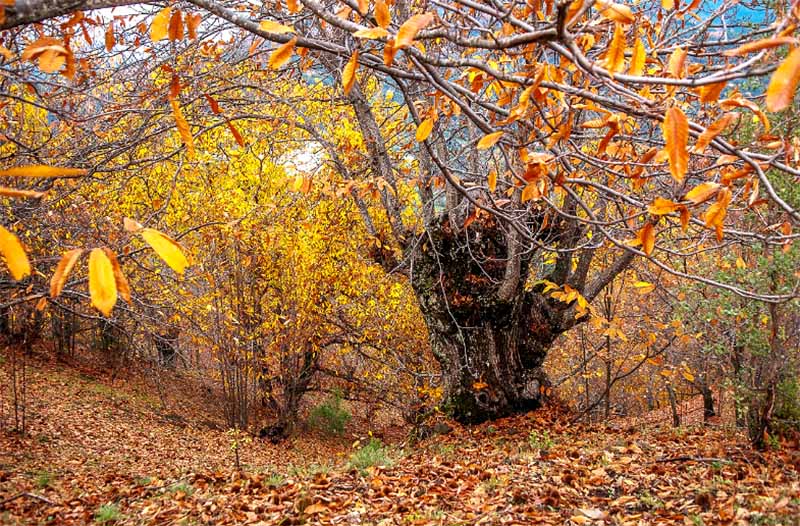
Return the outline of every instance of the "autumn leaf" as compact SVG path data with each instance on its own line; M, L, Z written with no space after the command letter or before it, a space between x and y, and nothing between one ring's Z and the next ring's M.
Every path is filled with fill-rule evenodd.
M264 20L259 23L259 29L266 32L277 34L294 33L294 28L271 20Z
M642 281L636 281L633 285L639 294L645 295L655 290L655 285L651 283Z
M434 19L433 13L415 14L401 25L395 38L394 49L398 50L407 48L412 44L418 32L431 23Z
M496 188L497 184L497 172L495 169L491 169L488 175L488 187L490 192L494 192Z
M766 94L766 105L768 110L772 112L776 112L784 110L792 103L800 78L800 46L791 52L775 71L772 76L769 83Z
M635 18L630 8L626 5L609 2L606 0L600 0L594 4L602 16L619 23L630 24L634 22Z
M193 137L188 123L183 115L178 101L173 98L170 102L177 128L182 140L187 148L189 158L194 158L195 152L193 141Z
M342 82L345 95L349 94L356 82L356 73L358 65L358 49L354 50L350 59L343 69L342 76Z
M728 188L723 188L718 192L717 201L710 206L707 210L704 217L706 227L713 227L716 231L717 240L721 241L723 237L723 223L727 213L727 208L730 202L731 196L731 192Z
M42 165L24 165L22 166L14 167L0 170L0 176L5 177L24 177L47 178L71 178L83 176L87 174L87 170L83 169Z
M716 102L719 98L727 83L728 82L719 82L702 86L698 89L700 96L700 101L704 103L709 103Z
M103 249L96 248L91 251L89 259L89 288L92 306L93 306L106 316L110 315L117 300L117 293L116 282L111 262Z
M143 228L140 232L143 238L167 265L177 273L182 274L188 266L188 262L179 244L173 239L157 230L149 228Z
M227 121L227 126L231 132L235 140L240 147L243 148L246 146L243 136L241 134L231 121Z
M40 198L44 196L45 192L4 187L0 186L0 196L3 196L15 198Z
M79 257L83 253L83 249L77 248L64 253L55 270L50 282L50 296L54 298L58 297L63 289L71 271L77 262Z
M712 124L708 126L706 130L698 137L693 149L695 152L702 153L708 146L713 139L725 130L726 127L733 121L736 116L734 113L726 113Z
M168 37L169 25L171 17L171 7L166 7L159 11L153 19L150 29L150 36L152 41L158 41Z
M123 273L121 267L115 254L108 247L103 249L111 264L115 281L115 284L120 297L130 305L132 301L130 287L127 279Z
M31 274L31 266L27 256L18 238L4 227L0 225L0 251L12 276L16 280L20 280Z
M503 131L498 131L486 135L479 140L476 146L477 150L484 150L490 148L496 144L500 139L504 133Z
M294 14L295 14L301 11L303 7L299 0L287 0L287 2L286 2L289 13Z
M688 136L688 121L682 111L677 107L673 106L667 111L662 128L665 142L665 148L668 154L670 173L677 182L682 183L688 168L689 155L687 150Z
M641 246L645 254L649 256L652 254L654 248L655 238L654 226L648 222L637 232L636 238L626 243L632 246Z
M176 9L172 14L169 23L168 30L168 34L170 41L174 41L183 39L184 34L183 29L183 23L182 12Z
M293 54L295 45L297 41L297 36L275 49L271 54L268 61L268 67L274 70L278 69L288 62Z
M353 36L358 38L373 39L377 39L386 37L390 34L385 28L379 27L372 27L374 28L362 29L357 31L353 33Z
M123 226L126 231L133 233L139 232L143 228L142 224L136 221L126 217L123 220Z
M732 57L741 56L766 49L769 49L789 44L794 45L798 45L798 40L793 37L784 36L782 37L773 37L746 43L732 50L728 50L723 53L723 55Z
M669 214L679 209L683 206L670 200L661 197L657 197L653 202L648 208L648 212L653 215L657 215L657 216Z
M612 73L621 72L624 68L626 45L626 39L622 24L616 22L614 34L604 57L606 69Z
M113 21L109 22L109 23L105 33L105 44L106 50L110 52L116 44L114 33Z
M415 137L418 142L423 142L428 138L431 133L433 129L434 123L433 119L429 117L423 120L418 126L416 130Z
M720 187L719 183L709 182L705 182L696 186L685 195L684 200L690 201L694 204L699 204L704 202L715 195Z
M679 78L683 78L684 74L685 64L688 52L679 47L671 53L668 63L668 71L672 77Z
M385 0L376 0L374 8L374 13L377 24L383 29L387 29L391 23L391 16L387 5Z
M629 70L630 75L641 76L644 72L646 61L646 51L642 39L637 37L633 49L633 54Z

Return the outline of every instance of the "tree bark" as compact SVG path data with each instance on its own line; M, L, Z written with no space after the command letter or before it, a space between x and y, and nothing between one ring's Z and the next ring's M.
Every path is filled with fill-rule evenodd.
M474 223L459 234L453 233L446 216L435 226L428 227L421 249L415 252L411 272L412 283L428 328L432 352L442 367L445 395L444 406L455 419L463 423L474 424L540 407L550 387L542 364L554 340L568 328L562 315L567 307L543 296L538 287L526 291L524 286L531 255L517 257L522 268L512 292L504 279L506 266L512 258L508 258L508 238L492 219Z

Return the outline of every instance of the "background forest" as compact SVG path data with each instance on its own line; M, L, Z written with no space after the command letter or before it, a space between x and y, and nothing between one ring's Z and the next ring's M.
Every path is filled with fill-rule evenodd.
M274 3L199 0L143 4L127 0L0 2L0 249L9 271L0 274L1 429L9 451L35 451L49 440L59 388L78 384L77 401L98 379L116 403L140 407L168 423L197 426L207 463L242 474L266 455L310 439L299 457L324 458L330 445L356 450L344 456L355 478L401 454L384 445L439 439L435 448L466 447L474 433L511 440L522 429L526 462L568 453L563 432L590 443L595 430L703 429L685 445L688 461L739 468L744 458L702 448L747 442L763 455L763 477L783 484L765 512L739 500L733 512L717 489L701 488L677 521L750 521L753 516L780 517L799 507L797 473L776 475L775 466L792 466L800 428L800 186L800 157L795 96L800 77L797 3L691 2L442 2L292 0ZM638 491L637 510L626 509L625 489L590 504L564 496L571 483L555 474L554 494L537 493L535 513L547 511L554 523L611 520L606 505L616 501L626 517L677 512ZM487 501L514 485L494 472L476 482ZM323 498L297 504L303 485L288 499L302 521L322 512ZM0 459L0 482L22 480L21 460ZM0 514L27 499L28 490L0 495ZM652 456L635 442L619 445L621 455ZM72 519L101 522L95 505ZM429 510L412 521L448 523ZM34 513L26 508L5 515L9 522ZM320 483L320 471L295 475Z

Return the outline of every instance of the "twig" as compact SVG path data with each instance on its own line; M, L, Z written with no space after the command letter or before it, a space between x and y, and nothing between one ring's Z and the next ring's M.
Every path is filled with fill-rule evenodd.
M704 462L709 462L732 463L734 462L728 459L718 458L695 457L691 456L678 456L680 457L660 458L655 460L656 463L679 462L687 461Z
M53 506L58 504L50 500L43 496L27 492L21 492L0 502L0 508L6 504L18 499L22 497L28 497L34 499L39 500Z

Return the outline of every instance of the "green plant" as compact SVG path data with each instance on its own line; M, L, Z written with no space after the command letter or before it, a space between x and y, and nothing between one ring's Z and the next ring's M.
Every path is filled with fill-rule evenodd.
M699 515L693 514L688 516L693 525L694 526L705 526L704 520Z
M278 473L273 473L268 477L266 481L269 486L275 486L275 487L283 485L285 478L284 476Z
M330 397L312 410L309 419L309 424L313 427L322 431L327 434L341 436L344 432L346 426L351 419L351 415L342 405L342 397L341 392L335 391Z
M167 490L167 492L172 493L183 493L188 496L194 492L194 487L190 484L184 481L180 481L170 486Z
M642 508L648 510L656 510L661 509L665 506L662 500L650 494L649 491L644 491L639 497L639 501Z
M392 463L388 450L380 440L372 438L369 443L365 445L352 454L350 458L350 466L362 472L369 467L382 465L387 466L391 465Z
M53 477L51 473L47 471L41 471L37 473L35 481L35 486L39 489L43 489L49 487L53 481Z
M554 446L554 442L547 431L540 431L532 430L528 436L528 444L532 450L548 450Z
M99 507L95 514L95 522L102 524L114 523L122 519L122 515L117 505L113 503L108 503Z

